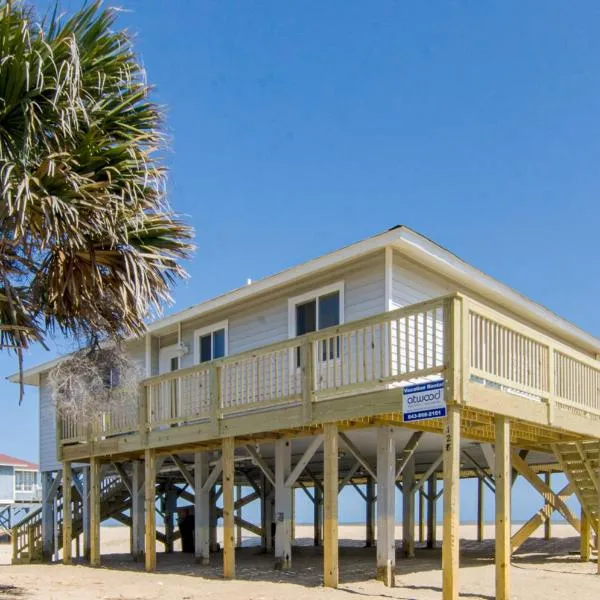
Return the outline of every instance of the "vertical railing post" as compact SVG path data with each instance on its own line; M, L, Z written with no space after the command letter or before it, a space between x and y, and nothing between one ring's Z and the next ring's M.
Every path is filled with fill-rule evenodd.
M139 386L138 401L138 413L137 417L138 423L138 429L140 433L140 440L142 445L145 446L148 439L149 426L148 397L149 393L148 386L142 381Z
M548 379L547 384L548 389L547 406L547 417L549 426L553 423L553 416L554 398L556 394L555 367L555 351L553 345L548 345L548 363L547 367L548 371L547 376Z
M313 356L313 343L311 339L305 340L300 348L301 372L301 384L304 422L308 423L312 421L312 414L314 390L314 372L313 367L314 363Z
M211 420L215 433L219 433L220 429L220 423L222 403L220 380L220 368L215 365L211 365L210 370L210 400Z
M444 318L444 361L446 384L446 402L460 402L464 400L463 395L463 378L466 374L463 371L463 360L464 356L462 319L463 321L462 301L459 296L449 298L445 301L443 310Z

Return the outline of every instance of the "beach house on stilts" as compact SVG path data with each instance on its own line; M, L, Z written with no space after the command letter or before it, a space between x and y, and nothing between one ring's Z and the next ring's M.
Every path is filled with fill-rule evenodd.
M424 498L427 515L426 545L435 546L436 498L443 497L443 598L458 598L460 479L477 477L480 504L484 485L495 491L496 598L509 599L511 554L556 511L581 535L581 554L589 559L592 529L598 530L600 486L600 340L464 262L449 251L407 227L400 226L156 321L143 337L127 341L127 349L146 371L135 404L103 415L90 428L68 418L56 419L47 378L57 360L26 370L25 382L39 387L43 506L15 530L14 561L48 558L62 546L64 562L72 561L70 540L82 536L84 553L94 567L100 564L100 522L111 517L131 526L131 551L151 572L156 566L156 541L172 551L175 536L173 517L178 497L195 506L195 552L199 563L222 560L224 577L236 577L235 528L243 527L257 534L282 569L293 562L293 489L302 487L315 505L315 543L323 543L323 584L338 586L338 493L343 486L356 485L365 501L366 540L377 548L373 574L393 586L396 560L410 560L415 551L415 498ZM511 485L519 475L541 494L530 522L511 533ZM252 501L261 503L261 523L249 523L238 511ZM403 496L403 540L395 540L395 494ZM569 484L557 494L547 484L552 472L564 472ZM225 533L221 555L213 554L217 518L222 518ZM164 500L165 531L156 531L156 497ZM582 512L575 516L564 500L575 494ZM234 493L241 484L252 491L240 499Z

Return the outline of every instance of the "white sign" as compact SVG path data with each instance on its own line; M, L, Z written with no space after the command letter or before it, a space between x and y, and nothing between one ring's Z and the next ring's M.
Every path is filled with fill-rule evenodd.
M446 414L446 407L444 393L445 383L443 379L422 384L407 386L403 388L403 422L409 422L444 417Z

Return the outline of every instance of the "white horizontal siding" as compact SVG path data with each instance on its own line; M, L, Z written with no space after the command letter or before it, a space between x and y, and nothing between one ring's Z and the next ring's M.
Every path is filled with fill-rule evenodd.
M344 313L346 322L381 313L385 309L384 256L381 252L373 256L368 257L350 266L332 271L328 274L297 285L289 286L261 303L256 303L247 308L240 307L218 313L214 318L197 320L182 327L182 342L187 348L187 353L181 357L180 367L192 366L194 360L194 330L209 326L213 323L228 320L228 347L230 355L258 348L287 339L289 334L288 315L288 298L303 294L341 280L344 280Z
M57 470L61 468L56 456L56 411L51 396L51 390L48 381L48 374L42 374L40 384L39 406L40 414L39 425L40 429L39 442L39 449L40 471L46 471Z
M396 251L393 256L392 277L392 284L391 288L392 298L392 308L398 308L424 301L447 294L456 289L441 279L434 276L427 271L418 269L419 267L403 259Z
M345 279L345 321L349 322L382 313L386 310L385 292L384 253L379 254L361 262L360 266L350 272Z

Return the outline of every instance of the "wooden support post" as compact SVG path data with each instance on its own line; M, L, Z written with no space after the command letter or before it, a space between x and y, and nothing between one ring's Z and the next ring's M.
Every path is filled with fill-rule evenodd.
M222 476L223 496L223 570L224 578L232 580L235 576L235 552L234 507L234 487L235 471L234 462L235 440L232 436L222 439L222 464L223 472Z
M444 481L443 496L443 507L444 511L443 520L442 567L443 573L443 600L458 600L459 580L459 512L460 466L460 425L461 419L460 408L455 404L449 404L447 410L444 445L443 476Z
M394 436L394 431L392 427L380 427L377 432L377 574L377 578L387 584L394 585L395 562L395 512L396 452Z
M132 506L131 510L132 528L132 544L131 551L133 560L138 561L143 560L145 548L145 504L144 463L140 460L134 460L132 463Z
M314 546L318 547L322 545L322 527L323 499L322 488L315 483L314 488L314 501L313 505L314 523Z
M242 529L241 525L242 515L242 506L240 506L235 512L237 522L236 527L236 546L241 548L242 544ZM237 484L236 489L236 502L242 499L242 486Z
M496 546L495 554L496 572L496 600L510 600L511 528L511 505L510 501L512 472L511 467L510 434L510 423L508 418L504 416L496 416L495 429L495 479L496 511L495 524Z
M338 470L338 428L336 423L326 423L324 427L324 553L324 587L337 588L339 580L338 549L338 481L339 475Z
M580 554L582 562L589 562L591 558L591 522L583 508L581 510L581 520L580 549Z
M295 540L296 536L296 518L295 520L296 512L296 489L292 485L291 494L291 543L293 544Z
M145 549L145 570L149 572L155 571L156 567L156 518L155 513L156 491L156 454L154 449L146 449L145 452Z
M428 549L432 549L436 547L437 527L437 478L435 474L433 474L428 478L427 491L427 538L426 545Z
M63 564L68 565L72 563L72 476L71 463L66 460L63 464L63 538ZM33 547L30 547L30 552L33 553Z
M375 544L375 482L372 476L367 477L366 490L366 547L373 547Z
M268 481L264 473L260 473L260 508L261 528L262 532L261 539L261 548L263 552L267 552L268 535L267 526L267 498L268 494L267 489Z
M276 567L284 569L291 567L291 529L292 489L284 484L291 471L291 443L289 439L278 439L275 443L275 510L276 520L275 543L275 553Z
M172 482L169 482L166 487L165 494L165 508L164 512L165 530L165 553L173 553L174 547L174 519L176 510L177 498L177 492Z
M91 539L90 520L90 467L88 466L82 468L82 526L83 530L82 534L83 540L83 556L85 560L90 560Z
M209 474L209 461L207 452L197 452L194 456L194 482L195 496L194 500L195 510L195 557L197 562L208 565L210 560L210 487L205 486Z
M549 515L548 519L544 523L544 537L547 541L551 539L551 520L552 512L549 508ZM551 487L551 477L552 473L548 470L545 474L545 482L548 487ZM545 504L547 506L550 504L546 501Z
M415 459L414 455L407 461L403 474L403 522L402 526L403 538L403 553L405 558L415 558L415 495L413 490L415 479Z
M485 508L484 503L484 481L483 477L479 476L477 480L477 538L478 542L482 542L484 538L484 522L485 524L484 511Z
M100 521L101 517L100 502L100 463L97 457L90 458L90 566L95 567L100 567Z
M218 519L217 508L217 489L215 484L209 489L209 546L210 552L215 553L219 551L219 545L217 539L217 523Z
M42 553L44 560L49 561L52 559L53 547L54 511L54 489L52 472L43 472L42 474Z
M420 490L417 492L419 500L419 514L418 531L418 535L419 543L423 544L425 540L425 495L422 489L418 489Z

